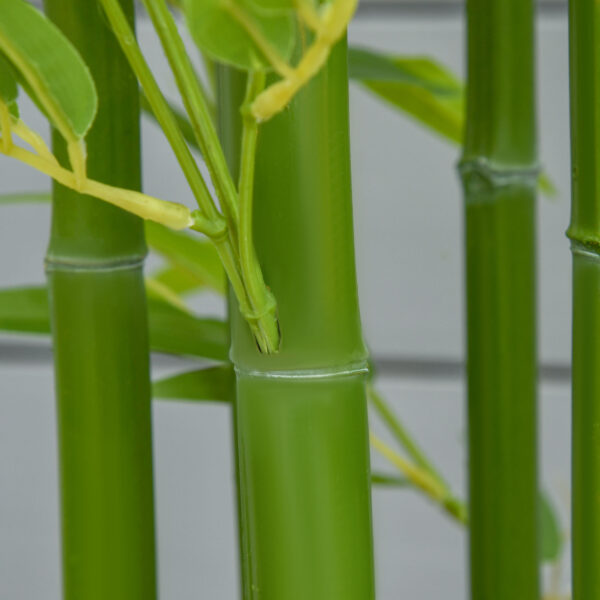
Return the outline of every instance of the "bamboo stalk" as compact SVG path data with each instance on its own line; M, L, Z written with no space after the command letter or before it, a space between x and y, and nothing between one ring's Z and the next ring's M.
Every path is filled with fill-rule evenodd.
M574 600L600 597L600 575L598 568L600 557L600 518L597 507L597 500L600 493L600 441L598 434L600 424L600 304L598 300L600 289L600 179L598 175L597 155L600 150L600 76L598 72L600 45L600 6L592 0L570 0L569 6L570 65L571 79L571 126L572 188L571 222L568 232L571 243L573 266L573 350L572 399L573 404L572 461L572 590Z
M351 203L348 122L347 58L345 41L336 46L325 69L300 92L288 109L261 127L258 137L254 194L254 238L259 259L278 302L282 336L279 355L261 356L236 310L232 314L232 359L237 370L236 421L241 520L242 566L245 599L282 600L366 600L374 598L368 443L365 386L366 354L361 335L355 273ZM233 70L219 70L219 106L228 108L220 114L220 131L231 167L239 165L241 124L239 109L244 93L244 77Z
M534 87L534 13L532 0L467 0L468 47L467 117L464 153L460 167L465 193L465 221L469 461L470 551L471 597L477 600L539 599L536 448L535 203L537 174Z
M64 599L71 600L152 600L156 594L151 422L147 323L142 268L146 250L141 220L96 199L75 192L54 183L52 229L47 262L55 359L60 461ZM100 101L98 117L87 139L89 173L93 179L131 189L140 189L139 110L137 84L95 0L46 0L47 14L73 42L89 66L97 87ZM66 148L58 135L54 135L54 150L65 165ZM133 23L133 1L123 0L122 5Z

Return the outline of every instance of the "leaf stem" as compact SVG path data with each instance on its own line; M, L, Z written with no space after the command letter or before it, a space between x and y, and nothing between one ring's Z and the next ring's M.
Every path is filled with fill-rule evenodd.
M320 19L320 25L314 41L302 57L297 66L287 73L281 73L284 78L268 87L265 91L256 98L252 106L252 112L259 122L268 120L283 109L300 89L321 69L326 62L333 46L344 34L358 4L358 0L335 0L332 4L326 6Z
M117 0L100 0L112 27L113 31L142 87L150 105L174 152L195 197L201 209L207 218L212 220L220 215L211 197L205 182L170 109L136 41L135 36Z
M173 18L164 0L142 0L151 18L168 60L203 156L208 168L220 202L232 232L234 232L238 217L237 194L233 180L229 171L204 92L201 87Z
M221 216L207 188L204 180L169 107L137 43L132 30L117 0L100 0L110 22L115 35L142 87L150 105L178 160L203 213L203 217L216 224ZM263 330L272 331L271 327L262 328L264 318L269 319L269 315L257 314L251 308L239 264L237 249L234 243L236 232L228 228L227 235L212 238L239 303L240 311L244 314L261 351L267 354L279 350L279 333L276 337L264 338Z
M4 102L0 102L0 131L2 134L2 149L4 153L8 153L13 145L11 132L12 120L9 108Z
M112 186L85 178L82 183L77 178L76 174L46 159L14 144L6 155L16 159L51 177L66 187L98 198L119 207L145 219L149 219L175 229L183 229L194 225L194 220L189 209L183 205L158 199L139 192Z
M369 383L367 386L367 397L396 439L414 460L416 464L429 473L430 476L442 487L449 492L449 487L447 483L415 440L409 433L400 420L394 413L380 393Z
M271 328L264 332L267 339L278 338L278 327L276 313L277 309L275 299L266 286L257 258L253 238L253 210L254 180L258 124L250 111L250 106L253 100L264 88L266 77L264 71L253 71L248 74L246 95L242 108L242 120L243 124L240 167L239 190L240 211L239 216L239 251L242 274L246 284L250 303L255 314L265 316L260 326Z
M371 445L383 456L393 464L407 479L412 485L421 491L435 502L443 507L446 512L459 522L463 524L468 524L467 507L462 502L451 496L446 486L442 485L426 470L408 461L396 452L379 438L371 432L370 437Z

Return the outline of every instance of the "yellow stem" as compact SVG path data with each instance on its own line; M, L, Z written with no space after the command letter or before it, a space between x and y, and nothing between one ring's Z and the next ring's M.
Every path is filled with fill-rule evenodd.
M9 151L12 146L12 138L11 133L12 121L13 119L11 115L8 107L5 103L0 101L0 131L2 134L2 148L5 153Z
M328 59L332 47L343 35L357 7L358 0L336 0L331 4L326 6L320 19L320 24L314 41L295 68L280 81L270 86L256 98L251 108L252 113L259 122L268 120L283 109L300 89L321 69Z
M139 192L115 187L92 180L86 179L80 182L74 173L25 149L13 145L7 155L27 164L51 177L66 187L73 189L81 193L90 195L110 203L145 219L149 219L167 226L173 229L185 229L194 224L190 209L183 205L158 199Z
M40 135L36 132L30 129L21 119L12 122L12 132L22 140L33 148L38 155L52 163L56 164L58 167L58 162Z
M404 474L411 483L423 491L435 501L442 504L447 499L447 492L429 473L416 465L408 461L398 454L373 433L370 433L371 444L380 454L386 458Z

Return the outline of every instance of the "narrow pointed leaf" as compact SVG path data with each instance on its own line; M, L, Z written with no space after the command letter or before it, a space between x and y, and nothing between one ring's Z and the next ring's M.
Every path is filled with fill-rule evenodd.
M28 287L0 290L0 331L35 334L50 334L48 299L46 287L39 287Z
M248 32L253 29L273 49L282 60L289 60L295 44L295 29L291 15L285 14L276 14L258 9L250 3L242 0L184 0L183 8L192 37L201 50L217 60L245 69L270 68L270 63L254 37Z
M148 303L150 331L150 342L152 350L160 352L196 356L218 360L226 360L228 355L228 333L226 323L212 319L200 319L159 301L150 299ZM48 298L46 286L32 286L0 290L0 331L17 333L40 334L50 334Z
M151 347L154 351L176 354L203 357L221 361L227 360L229 348L229 337L227 324L220 320L199 318L177 309L163 302L149 299L148 303Z
M40 203L45 204L49 204L51 199L49 194L45 192L16 192L11 194L6 194L0 195L0 205L21 204Z
M369 90L379 97L412 117L435 132L456 143L462 143L464 99L463 88L459 81L446 69L430 59L419 57L392 57L361 49L353 48L349 55L350 77L359 81Z
M378 472L372 472L371 477L371 481L372 485L376 485L382 487L393 487L397 488L402 487L406 487L410 486L410 482L405 478L401 477Z
M450 97L463 96L462 84L448 71L430 59L419 57L392 57L364 48L354 47L349 49L349 75L352 79L362 81L391 81L401 83L417 85L437 95Z
M75 49L59 29L34 7L22 0L0 0L0 50L22 77L25 89L45 112L52 122L67 140L77 140L83 138L94 120L97 108L97 97L94 84L88 69Z
M170 263L197 280L199 286L206 286L222 294L225 294L225 278L222 266L214 246L209 242L182 232L176 232L151 222L146 222L146 237L149 244L153 249L168 259Z
M452 72L432 59L421 57L391 56L362 48L354 47L349 49L349 76L386 103L411 117L435 133L455 144L463 144L464 113L464 86ZM554 197L558 192L547 173L540 173L539 188L546 197Z
M0 54L0 100L6 105L13 116L18 117L18 107L17 105L18 89L17 81L15 75L14 70L8 61Z
M157 381L153 385L153 397L193 401L231 402L233 397L233 388L235 379L232 365L226 364L183 373Z
M206 284L188 271L174 264L169 265L155 273L152 274L152 278L160 284L165 286L174 293L180 296L205 288Z
M563 544L563 537L560 530L558 517L552 503L549 498L545 493L540 493L540 509L539 513L541 538L540 549L540 557L543 562L554 562L560 557Z

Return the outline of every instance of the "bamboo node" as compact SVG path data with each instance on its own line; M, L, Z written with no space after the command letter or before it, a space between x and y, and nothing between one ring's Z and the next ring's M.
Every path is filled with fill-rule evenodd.
M541 170L538 163L524 166L504 166L496 164L483 157L462 159L458 164L457 168L462 178L465 187L491 191L510 186L525 186L535 188L537 186Z

